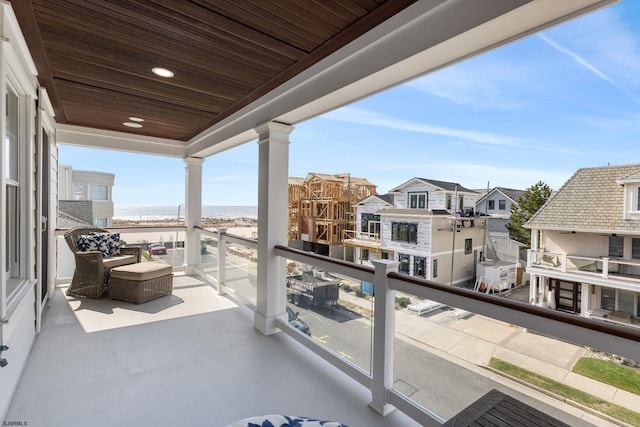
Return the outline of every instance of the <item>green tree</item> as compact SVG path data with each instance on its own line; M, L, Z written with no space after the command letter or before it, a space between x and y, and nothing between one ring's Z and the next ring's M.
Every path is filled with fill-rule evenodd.
M510 220L506 227L510 233L510 237L518 241L526 244L530 247L531 233L530 229L525 229L524 226L529 220L542 206L550 197L552 190L549 186L540 180L538 183L526 189L519 199L517 204L512 204L510 212Z

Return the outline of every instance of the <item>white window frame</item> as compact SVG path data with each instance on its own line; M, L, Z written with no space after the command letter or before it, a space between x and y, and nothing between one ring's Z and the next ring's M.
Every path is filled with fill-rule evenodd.
M107 202L110 200L109 189L109 185L105 184L90 184L92 183L88 184L88 199L95 202ZM94 198L93 190L100 187L104 187L105 191L105 198L103 199L98 199Z
M408 209L428 209L428 192L409 192L408 195ZM413 201L415 198L415 207L413 207ZM420 208L421 202L423 206Z
M6 115L7 108L6 101L9 90L17 96L17 145L18 167L17 176L11 179L7 176L8 172L3 170L0 175L2 179L2 196L0 200L2 207L2 236L7 242L3 247L3 251L8 249L12 252L2 256L2 264L0 286L0 318L7 316L15 305L35 281L34 269L35 265L34 214L34 171L33 158L35 138L35 108L33 98L18 84L19 80L12 73L10 66L7 73L3 76L2 89L2 100ZM7 124L5 120L2 137L6 140ZM3 158L7 153L6 141L2 149ZM9 195L15 190L15 196ZM3 169L7 166L3 164Z
M625 220L640 220L640 182L635 179L633 180L616 181L620 184L624 185L624 211L623 215Z
M85 196L84 195L84 183L80 182L73 182L72 185L72 200L84 200Z
M108 218L106 217L99 217L93 219L93 225L100 228L104 228L108 227Z

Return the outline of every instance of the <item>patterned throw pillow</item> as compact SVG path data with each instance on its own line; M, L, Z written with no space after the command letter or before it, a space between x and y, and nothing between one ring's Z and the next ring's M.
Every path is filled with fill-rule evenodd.
M233 423L226 427L347 427L346 425L333 421L325 421L312 418L302 417L295 417L284 415L273 414L273 415L260 416L247 418Z
M104 257L107 257L120 254L120 233L99 233L95 232L90 235L81 235L78 239L78 247L80 251L100 251Z

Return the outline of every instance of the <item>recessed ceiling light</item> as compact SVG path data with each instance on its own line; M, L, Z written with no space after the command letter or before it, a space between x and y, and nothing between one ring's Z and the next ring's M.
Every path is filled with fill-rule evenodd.
M130 120L134 122L144 122L144 119L137 117L129 117L129 121Z
M171 70L161 67L155 67L151 69L153 73L161 77L170 78L174 76L174 74Z
M139 128L143 127L143 125L139 123L131 122L123 122L123 125L128 127L135 128Z

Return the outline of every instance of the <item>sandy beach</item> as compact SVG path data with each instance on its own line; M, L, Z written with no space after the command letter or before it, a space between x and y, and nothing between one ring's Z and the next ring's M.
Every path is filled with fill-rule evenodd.
M158 228L158 230L141 232L127 231L127 238L133 242L172 242L176 240L180 241L184 239L183 232L165 231L160 227L168 227L185 226L184 221L158 220L128 220L114 219L112 222L112 228L146 227L151 228ZM226 227L228 233L247 238L257 238L257 218L202 218L202 228L207 230L214 231L222 227Z

